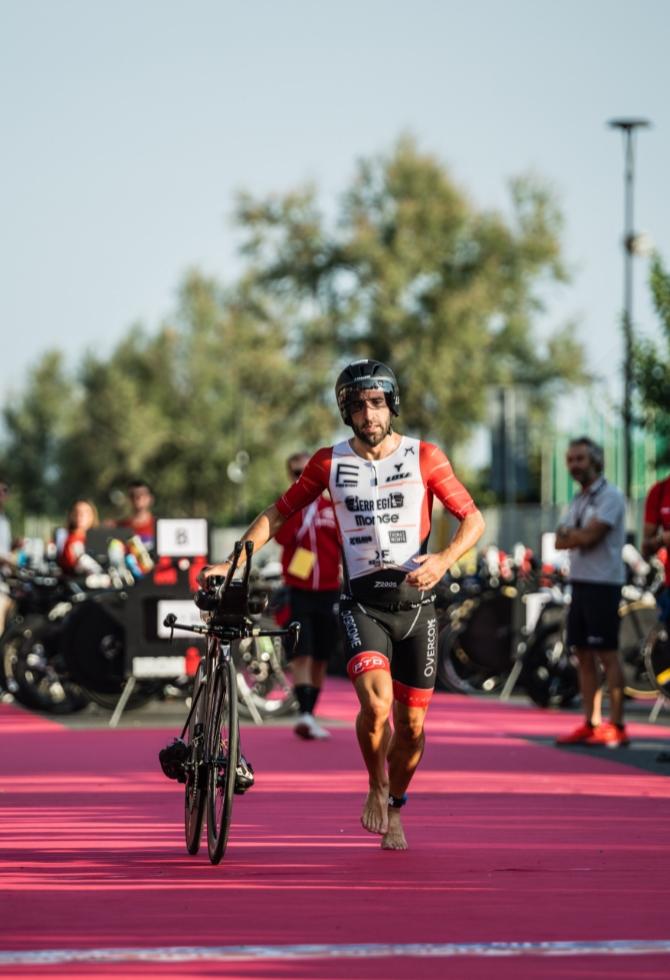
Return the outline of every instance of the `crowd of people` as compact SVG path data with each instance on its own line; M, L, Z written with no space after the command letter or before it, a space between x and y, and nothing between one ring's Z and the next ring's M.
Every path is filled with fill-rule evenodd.
M82 497L74 500L67 514L63 527L56 530L55 539L51 546L55 560L65 576L86 576L102 572L102 568L90 550L90 532L101 526L97 507L91 499ZM151 551L154 546L156 530L156 520L153 514L154 495L147 481L137 479L130 482L127 488L127 512L117 520L106 520L102 526L107 532L107 538L122 533L124 537L132 538L143 551ZM11 527L5 512L5 506L10 490L8 482L0 477L0 563L9 569L22 562L22 542L12 536ZM10 603L7 595L0 590L0 634L4 627L5 619ZM124 544L124 556L133 557Z

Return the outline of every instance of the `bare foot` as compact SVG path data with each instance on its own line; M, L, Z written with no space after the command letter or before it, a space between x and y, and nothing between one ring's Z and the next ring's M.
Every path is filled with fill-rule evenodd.
M388 808L388 829L382 839L381 845L382 849L395 850L405 850L409 848L403 830L399 809L395 808Z
M380 834L386 834L389 825L388 818L388 785L380 788L370 788L369 792L364 805L361 819L361 823L364 828L371 833Z

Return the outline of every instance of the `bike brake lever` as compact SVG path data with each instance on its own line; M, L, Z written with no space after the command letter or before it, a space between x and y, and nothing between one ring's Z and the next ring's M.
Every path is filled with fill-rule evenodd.
M301 625L298 621L294 621L289 624L288 629L292 636L293 642L293 654L296 651L300 635Z
M177 616L174 614L168 614L164 620L163 626L170 629L170 639L169 641L172 645L174 634L174 627L177 621Z

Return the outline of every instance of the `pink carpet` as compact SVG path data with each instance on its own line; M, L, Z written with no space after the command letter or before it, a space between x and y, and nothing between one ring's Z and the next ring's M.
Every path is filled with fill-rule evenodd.
M0 927L0 951L105 950L181 947L282 947L324 943L332 954L286 960L271 955L238 961L66 963L47 965L0 963L2 976L219 976L252 978L459 977L668 977L670 966L668 953L550 956L530 953L493 958L466 950L463 956L376 957L368 944L610 943L614 941L670 941L668 920L670 780L600 756L579 754L529 740L570 729L575 716L437 694L429 713L427 750L404 812L410 852L382 853L378 839L360 829L359 812L366 785L351 726L355 705L348 682L330 679L320 714L348 725L333 728L330 743L300 742L288 728L244 728L242 746L257 770L257 787L236 802L228 851L221 866L211 867L204 847L195 859L183 847L182 788L163 779L156 754L172 732L138 729L75 731L7 706L0 706L2 797L0 875L4 906ZM669 736L669 730L632 724L632 735ZM363 946L360 956L337 957L338 946Z

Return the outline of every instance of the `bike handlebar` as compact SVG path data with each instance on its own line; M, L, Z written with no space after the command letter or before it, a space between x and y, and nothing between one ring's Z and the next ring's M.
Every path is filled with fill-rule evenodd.
M249 597L249 582L254 544L250 541L239 541L235 543L232 561L225 577L213 576L207 580L207 587L199 589L194 596L195 605L202 611L213 614L211 621L206 627L195 627L178 624L176 615L169 614L164 621L164 625L171 630L178 628L197 633L232 636L257 635L284 636L291 634L296 645L299 629L298 623L292 623L288 629L276 630L262 630L252 626L251 616L256 615L262 612L267 600L259 601ZM245 562L244 573L241 580L233 582L233 577L238 567L243 549L245 553Z

